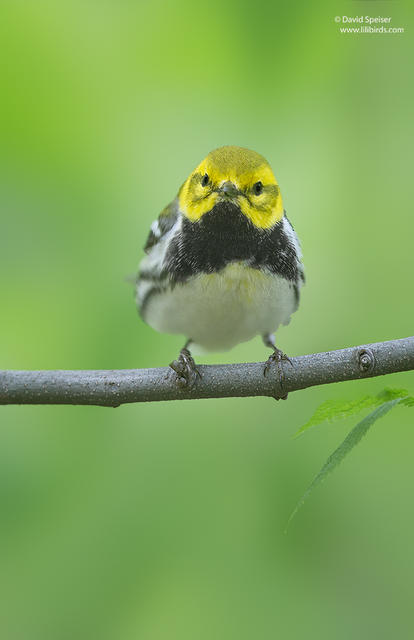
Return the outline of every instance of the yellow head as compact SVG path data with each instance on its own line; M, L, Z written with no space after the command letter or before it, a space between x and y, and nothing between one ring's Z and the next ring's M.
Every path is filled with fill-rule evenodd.
M191 174L181 188L179 194L179 206L184 215L194 222L199 220L206 213L212 210L215 205L221 202L231 202L239 207L241 211L256 227L264 229L270 228L283 217L283 205L279 187L269 164L262 156L255 152L247 149L235 146L225 146L210 152L207 156Z

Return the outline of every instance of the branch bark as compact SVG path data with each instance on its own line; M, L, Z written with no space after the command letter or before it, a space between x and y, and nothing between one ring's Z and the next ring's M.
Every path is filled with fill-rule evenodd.
M182 389L177 386L174 373L169 367L146 369L118 370L84 370L26 371L10 370L0 371L0 404L54 404L95 405L115 407L125 403L204 398L262 396L279 398L287 393L313 386L377 376L414 369L414 336L401 339L291 358L292 365L286 361L281 362L283 376L281 385L276 365L264 376L264 363L250 363L198 366L201 376L194 389Z

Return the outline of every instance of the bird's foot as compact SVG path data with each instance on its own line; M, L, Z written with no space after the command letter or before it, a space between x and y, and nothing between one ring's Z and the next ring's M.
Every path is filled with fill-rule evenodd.
M273 347L273 353L269 357L265 364L263 372L265 377L269 371L274 364L276 364L278 370L278 374L280 386L283 392L284 375L283 370L281 363L283 361L288 361L293 367L293 364L289 357L282 351L276 347ZM287 393L282 396L276 398L277 400L282 399L286 400L288 396Z
M201 378L201 375L197 368L194 360L189 350L185 346L180 352L178 359L171 362L169 366L176 372L176 384L181 388L185 388L192 389L195 385L198 378Z

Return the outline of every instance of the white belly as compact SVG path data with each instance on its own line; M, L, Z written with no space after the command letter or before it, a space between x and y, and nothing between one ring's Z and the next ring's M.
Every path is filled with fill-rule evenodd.
M262 335L275 332L280 324L287 324L295 307L294 285L278 275L265 273L237 262L228 266L219 273L198 275L183 284L177 284L172 289L152 297L145 312L145 318L149 325L161 332L182 334L205 350L219 351L229 349L241 342L249 340L258 334Z

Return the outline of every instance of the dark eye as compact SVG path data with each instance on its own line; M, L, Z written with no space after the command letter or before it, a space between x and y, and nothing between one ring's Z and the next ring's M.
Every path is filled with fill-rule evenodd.
M255 183L253 187L253 190L256 195L260 195L263 191L263 185L261 181L259 181Z
M202 177L201 183L203 187L206 187L208 185L209 181L209 177L207 173Z

